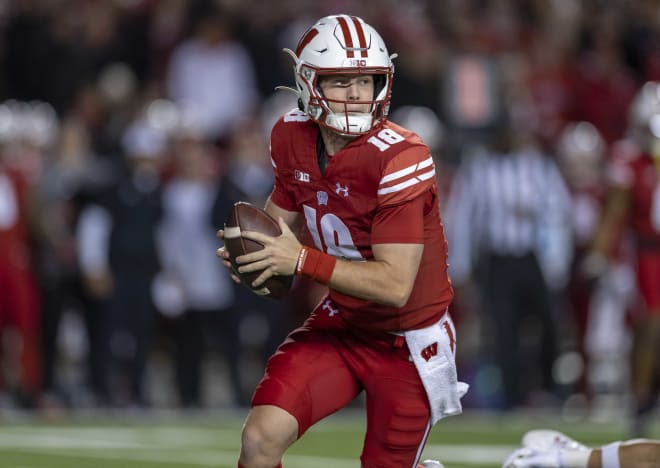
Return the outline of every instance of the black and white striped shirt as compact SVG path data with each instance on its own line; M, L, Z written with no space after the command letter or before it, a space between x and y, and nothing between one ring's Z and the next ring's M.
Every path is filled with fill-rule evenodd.
M520 256L532 253L537 255L545 271L552 276L566 275L572 255L572 244L570 218L570 194L555 162L535 149L526 149L508 154L498 154L482 152L469 159L459 170L454 179L444 218L449 246L449 260L452 279L459 283L469 277L477 252L486 252L509 256Z

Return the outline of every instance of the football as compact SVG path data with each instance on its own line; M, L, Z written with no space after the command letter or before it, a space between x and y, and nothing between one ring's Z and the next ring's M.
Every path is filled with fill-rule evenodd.
M260 275L262 271L242 274L238 272L238 266L235 261L236 257L263 249L263 244L241 237L241 231L251 231L263 233L273 237L281 235L281 230L277 221L265 211L247 202L236 202L224 224L224 240L234 272L241 280L242 284L248 287L256 294L277 299L285 297L291 287L292 276L280 276L272 277L258 288L252 288L251 283Z

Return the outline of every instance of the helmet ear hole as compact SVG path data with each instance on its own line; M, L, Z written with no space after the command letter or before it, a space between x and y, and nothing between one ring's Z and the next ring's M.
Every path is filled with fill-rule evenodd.
M300 111L305 111L303 102L301 98L298 98L297 104Z
M377 74L375 75L374 76L374 94L373 98L375 101L379 95L386 85L386 76L381 74Z

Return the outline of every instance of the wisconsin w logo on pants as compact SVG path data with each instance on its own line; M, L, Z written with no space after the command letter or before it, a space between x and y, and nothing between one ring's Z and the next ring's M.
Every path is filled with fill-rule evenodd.
M424 360L428 362L432 357L437 355L438 351L438 344L439 343L435 342L434 343L424 348L420 353L420 354Z

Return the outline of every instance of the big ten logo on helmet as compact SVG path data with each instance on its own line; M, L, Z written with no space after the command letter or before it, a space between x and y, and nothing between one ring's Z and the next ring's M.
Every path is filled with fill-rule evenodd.
M347 64L351 67L366 67L367 63L366 59L349 59Z

